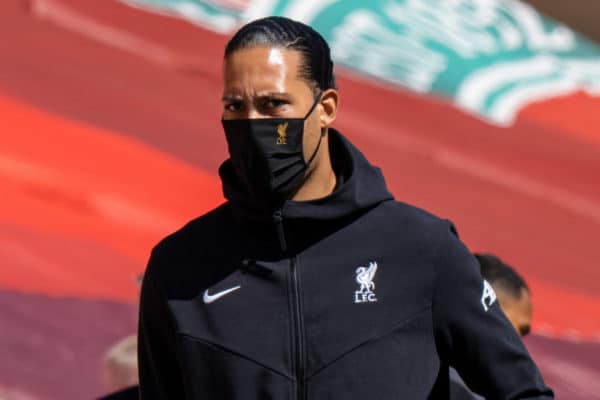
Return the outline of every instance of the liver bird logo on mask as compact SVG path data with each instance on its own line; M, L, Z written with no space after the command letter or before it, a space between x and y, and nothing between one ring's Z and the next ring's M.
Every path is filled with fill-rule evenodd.
M288 123L286 122L287 123L278 124L277 127L277 135L278 135L276 144L277 143L279 145L283 145L287 144L287 133Z
M356 269L356 282L360 285L359 289L355 293L355 297L354 302L359 303L376 302L377 300L374 292L375 288L375 284L373 281L378 267L377 262L370 262L368 268L361 266Z

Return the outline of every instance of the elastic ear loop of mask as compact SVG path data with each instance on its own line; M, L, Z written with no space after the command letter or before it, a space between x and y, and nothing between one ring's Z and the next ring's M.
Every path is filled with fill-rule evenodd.
M319 141L315 150L311 156L306 164L306 168L308 168L316 156L319 150L322 140L322 139L325 135L326 131L326 128L322 128L320 138L319 136ZM303 120L306 120L314 110L321 98L322 92L319 92L316 97L315 101Z

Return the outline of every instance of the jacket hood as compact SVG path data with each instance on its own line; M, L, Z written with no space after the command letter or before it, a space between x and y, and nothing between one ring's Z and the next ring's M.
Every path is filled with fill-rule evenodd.
M341 218L370 208L386 200L393 200L393 197L388 190L383 176L379 168L372 165L358 149L338 131L330 128L329 133L329 142L332 164L337 177L337 185L334 191L329 195L319 199L307 201L300 201L287 200L279 207L274 209L261 204L253 204L252 199L235 173L232 163L229 159L224 162L218 170L222 181L224 196L230 203L235 213L245 218L258 219L272 218L273 213L279 209L285 219L303 219L326 220Z

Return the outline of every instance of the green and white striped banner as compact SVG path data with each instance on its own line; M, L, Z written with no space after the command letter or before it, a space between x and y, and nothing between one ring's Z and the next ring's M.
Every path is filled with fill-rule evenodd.
M219 1L199 0L125 0L128 4L180 16L201 26L225 34L230 33L243 23L262 16L279 15L303 21L318 30L331 45L335 62L362 74L406 87L417 92L440 95L450 99L461 108L499 125L510 125L522 108L531 103L582 90L593 96L600 96L600 47L563 25L544 17L529 5L516 0L240 0Z

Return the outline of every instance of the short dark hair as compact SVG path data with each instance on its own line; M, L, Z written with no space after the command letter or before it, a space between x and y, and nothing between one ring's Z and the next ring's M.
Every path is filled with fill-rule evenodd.
M330 49L324 38L310 26L288 18L272 16L253 21L241 27L229 41L225 49L225 58L237 50L245 49L262 46L280 47L299 51L303 59L300 67L299 76L307 82L314 92L318 92L333 88L337 88L333 71L333 62L331 58Z
M524 280L512 267L505 263L496 256L491 254L480 254L476 253L475 256L479 262L482 277L486 280L496 289L502 290L507 294L516 299L521 298L522 289L530 291Z

